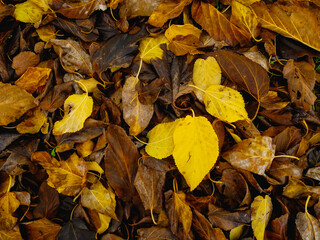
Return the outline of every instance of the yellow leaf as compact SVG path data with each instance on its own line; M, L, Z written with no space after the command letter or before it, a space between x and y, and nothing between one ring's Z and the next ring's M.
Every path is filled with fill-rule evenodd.
M136 90L136 85L139 81L139 79L135 77L128 77L123 87L122 95L123 111L123 117L125 121L130 127L129 131L130 135L137 135L143 131L148 125L152 117L154 112L154 108L153 104L144 105L140 103L138 96L138 92Z
M91 161L86 161L86 163L88 171L95 171L99 173L99 174L103 174L104 171L97 162Z
M189 186L191 191L197 187L213 167L217 160L219 153L219 147L218 138L210 122L204 117L194 117L188 116L182 120L184 121L179 122L175 129L173 136L174 146L173 155L177 168L184 177Z
M252 4L256 2L259 2L261 0L234 0L246 6L250 6ZM232 2L234 2L233 0Z
M88 96L89 95L85 93L81 95L74 94L70 96L65 100L64 107L64 112L65 114L62 120L55 122L53 130L53 135L61 135L65 133L75 132L80 130L83 128L84 122L87 118L91 115L93 107L93 101L92 97Z
M0 240L23 240L23 238L22 238L19 230L18 228L18 232L15 228L9 231L5 230L0 230Z
M66 161L58 161L50 156L48 152L35 152L31 157L32 161L37 163L43 166L49 176L47 180L48 185L56 189L58 192L68 196L73 196L79 193L86 183L87 167L86 163L83 159L78 157L74 152Z
M34 110L33 115L29 118L26 119L22 122L16 126L17 131L22 134L28 133L33 134L35 134L39 132L42 126L46 123L47 119L47 118L43 111L39 108L38 108Z
M208 112L212 115L218 118L223 121L231 123L239 120L243 120L248 119L248 115L245 108L245 104L242 95L237 91L231 88L225 86L219 85L212 85L204 91L204 103Z
M16 194L13 192L8 192L6 193L0 197L0 229L3 230L10 230L15 226L18 219L17 218L12 216L12 215L16 210L19 207L20 203L18 199L16 198Z
M149 131L147 135L149 141L145 149L148 154L153 157L160 159L165 158L171 155L173 151L174 147L173 140L173 133L177 124L182 120L180 119L175 120L177 121L167 123L163 123L159 124Z
M47 25L36 29L36 31L38 34L40 39L45 42L49 41L50 39L54 39L56 36L56 30L54 26L55 25Z
M111 217L107 215L100 213L98 213L98 214L100 221L100 226L97 230L97 233L100 234L107 230L109 226L111 219Z
M35 23L39 22L42 18L42 16L44 13L44 11L38 6L31 1L30 0L23 3L16 4L15 6L15 10L13 14L13 15L16 19L17 20L26 23Z
M245 226L246 226L244 223L243 225L239 225L239 226L232 229L231 228L230 235L229 239L232 240L236 240L240 239L241 236L243 232Z
M52 0L27 0L33 3L45 11L49 10L50 8L49 4L52 4Z
M52 69L48 68L32 67L28 67L27 71L15 82L15 85L21 88L26 90L27 92L32 93L38 89L40 87L41 87L45 86L50 75Z
M170 42L168 46L170 50L176 54L178 56L183 55L189 53L193 54L198 53L196 50L200 42L200 36L202 31L194 26L190 24L180 25L175 25L173 24L166 30L165 35L166 37L169 41Z
M179 220L182 224L184 230L186 234L188 234L190 230L192 221L192 212L190 207L186 202L186 196L184 192L180 191L178 193L174 192L174 204L176 213L178 216Z
M82 143L77 144L76 149L77 149L77 153L83 158L84 158L90 155L93 151L94 146L94 142L90 139Z
M148 37L144 39L141 41L139 46L139 50L141 54L140 56L143 61L150 64L150 60L153 59L158 58L162 59L163 54L163 50L160 47L161 44L168 44L169 42L166 37L163 34L155 38L151 37Z
M266 228L270 219L273 207L272 205L271 198L267 195L266 194L265 198L261 196L257 196L254 200L251 205L251 215L252 227L254 234L255 238L258 240L262 240L264 239L265 231Z
M79 83L80 82L79 86L80 86L83 91L91 93L97 90L98 90L97 87L98 84L103 85L100 82L93 78L88 78L90 79L84 79L79 81L75 81Z
M115 212L116 204L115 195L113 191L109 186L108 189L104 187L100 181L96 181L96 183L93 183L91 187L89 188L86 187L81 194L81 202L83 206L93 210L95 210L102 214L106 215L113 218L117 220L117 218Z

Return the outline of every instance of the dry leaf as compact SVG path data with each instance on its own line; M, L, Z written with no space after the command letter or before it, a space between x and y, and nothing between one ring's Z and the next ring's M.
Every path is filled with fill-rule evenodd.
M35 100L32 95L26 92L25 90L13 85L9 84L5 84L0 82L0 113L1 111L0 118L0 125L6 125L16 120L22 116L26 112L32 108L36 107Z
M16 128L19 133L23 134L27 133L34 134L38 133L43 125L47 122L47 117L43 111L38 108L36 108L33 112L31 117L30 117L26 119L22 122L17 125Z
M15 226L18 219L17 218L12 216L12 215L20 205L20 201L16 198L16 194L13 192L7 192L0 197L0 229L3 230L11 230Z
M235 145L228 151L223 153L222 157L228 161L232 166L250 171L257 174L261 175L265 175L265 171L269 168L275 155L275 146L272 142L272 138L265 136L259 137L246 139Z
M80 157L84 158L88 156L93 152L94 146L94 142L90 139L82 143L77 144L76 147L77 152L80 156Z
M50 75L51 71L52 70L48 68L30 67L29 67L25 73L16 81L15 80L15 85L21 88L26 90L27 92L32 93L39 88L45 86Z
M57 239L57 236L61 228L61 226L45 218L41 219L29 222L23 223L22 226L28 237L28 239L39 240L53 240Z
M163 51L160 46L162 44L167 44L169 43L165 35L162 34L157 37L150 37L144 38L142 41L141 40L139 45L140 57L143 61L150 64L150 60L153 59L158 58L162 59L163 53Z
M36 31L38 34L40 39L45 42L49 41L50 39L54 39L56 36L56 30L54 26L55 25L47 25L36 29Z
M15 229L13 229L9 231L5 230L0 230L0 239L3 240L23 240L22 236L21 236L20 232Z
M13 58L12 64L12 68L15 69L16 74L19 76L26 72L29 67L33 67L37 65L40 61L40 56L30 51L23 51L25 52L21 52Z
M174 236L170 230L166 228L158 227L153 227L149 228L141 228L137 230L138 235L141 236L137 239L142 240L161 240L159 239L168 240L173 240L175 239ZM123 239L115 239L114 240L121 240ZM105 240L109 240L109 239L107 239ZM111 240L113 240L113 239L110 239Z
M70 156L66 161L58 161L50 156L47 152L37 152L32 155L32 161L37 163L43 166L49 176L47 180L48 185L56 189L60 193L70 196L74 196L82 190L86 183L87 167L85 161L81 158L78 157L75 153Z
M43 9L42 9L32 1L28 0L28 1L21 3L15 5L15 10L13 14L13 15L16 19L17 20L26 23L36 23L42 20L42 16L44 13Z

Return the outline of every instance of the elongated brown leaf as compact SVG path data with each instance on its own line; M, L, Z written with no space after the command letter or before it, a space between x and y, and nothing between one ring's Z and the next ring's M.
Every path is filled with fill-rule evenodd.
M223 74L235 83L239 85L259 101L261 97L266 95L268 93L270 80L268 75L265 69L264 69L258 64L245 57L235 53L228 51L224 50L220 50L213 53L213 54L220 66Z
M136 147L121 127L114 125L110 125L106 133L107 141L109 144L106 150L105 159L105 174L107 179L111 186L115 191L119 198L120 198L124 201L132 201L132 200L136 193L134 186L134 179L137 171L138 165L139 154Z
M320 43L319 39L320 31L319 24L318 9L304 4L300 4L296 2L286 1L276 2L273 4L266 5L262 0L251 5L252 10L257 17L262 27L273 31L278 33L282 35L296 40L310 47L320 51Z
M228 44L235 47L238 43L242 46L248 44L251 37L250 33L246 31L239 28L233 24L221 13L213 6L211 4L197 0L193 2L191 10L192 16L196 22L202 26L216 41L224 41Z

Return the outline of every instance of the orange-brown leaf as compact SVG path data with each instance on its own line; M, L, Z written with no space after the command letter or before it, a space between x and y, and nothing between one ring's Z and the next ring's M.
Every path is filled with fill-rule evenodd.
M11 230L15 225L18 219L12 215L16 210L19 207L20 203L18 199L16 198L16 194L13 192L8 192L1 196L0 201L0 230Z

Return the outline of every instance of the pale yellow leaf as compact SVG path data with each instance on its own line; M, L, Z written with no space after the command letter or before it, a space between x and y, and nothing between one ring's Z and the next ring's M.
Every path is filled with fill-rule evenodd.
M163 35L165 34L162 34L155 38L153 37L148 37L144 39L140 42L139 49L139 50L141 54L140 56L143 61L147 63L150 63L150 60L153 59L158 58L162 59L163 54L163 50L160 47L161 44L168 44L169 42L165 36Z
M99 211L97 212L107 215L112 218L117 219L115 212L116 204L115 195L113 191L110 187L106 188L104 187L100 181L95 182L97 183L93 183L91 187L89 188L86 187L81 194L81 202L83 206L93 210Z
M17 20L26 23L35 23L39 22L42 18L42 16L44 13L44 11L39 7L31 1L30 0L23 3L16 4L15 6L15 10L13 14L13 15L16 19Z
M22 122L16 126L17 131L22 134L30 133L31 134L35 134L39 132L42 126L46 123L47 119L47 118L43 111L39 108L38 108L34 110L32 115L31 117L26 119Z
M53 132L54 135L61 135L65 133L74 132L81 130L83 128L84 122L87 118L91 115L93 107L93 101L92 97L88 96L89 95L85 93L81 95L75 94L70 96L65 100L64 107L64 111L65 115L61 121L56 121L54 125Z
M252 227L254 234L255 238L258 240L262 240L264 239L265 231L266 228L270 219L273 207L271 200L271 199L267 194L265 197L259 196L257 196L254 200L251 205L251 213Z
M195 189L201 182L206 175L210 172L217 160L219 153L219 147L218 138L210 122L204 117L194 117L188 116L182 120L184 121L179 122L175 129L173 136L174 145L173 156L177 167L179 171L184 177L189 186L191 191Z
M239 120L243 120L248 119L248 115L246 110L244 101L242 95L237 91L231 88L225 86L219 85L212 85L204 91L204 103L208 112L215 117L216 117L223 121L231 123Z
M174 147L173 140L173 133L177 124L182 120L180 119L175 120L177 121L167 123L163 123L159 124L153 128L153 129L148 132L147 136L149 139L149 141L145 149L148 154L153 157L160 159L165 158L171 155L173 151Z
M135 77L128 77L123 87L122 95L123 113L123 117L125 121L130 127L129 131L130 135L137 135L143 131L148 125L152 117L154 112L154 108L153 104L144 105L140 102L138 97L138 93L136 89L136 85L140 80Z

